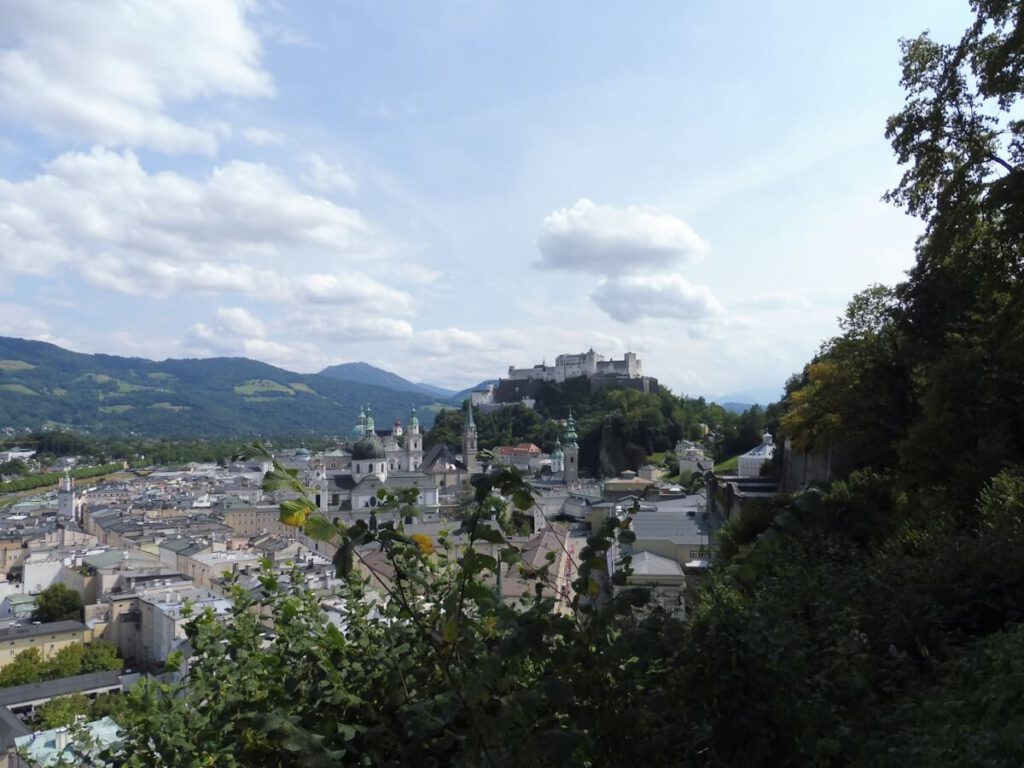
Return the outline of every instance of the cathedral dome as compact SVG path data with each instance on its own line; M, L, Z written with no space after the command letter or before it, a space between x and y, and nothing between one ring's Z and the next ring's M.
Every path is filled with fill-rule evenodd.
M375 437L366 437L356 442L352 449L352 456L353 460L382 459L386 458L385 448L381 440Z

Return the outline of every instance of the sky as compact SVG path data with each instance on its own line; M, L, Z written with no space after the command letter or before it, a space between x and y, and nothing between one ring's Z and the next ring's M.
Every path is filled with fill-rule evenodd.
M557 2L281 0L0 0L0 335L46 340L74 350L152 358L245 356L304 373L351 360L369 362L414 380L460 389L519 367L592 348L611 358L634 350L649 374L680 394L772 400L829 336L850 297L872 283L897 283L911 265L920 223L880 200L901 174L884 136L885 119L901 107L899 40L929 30L937 40L955 40L971 18L966 0L865 0L861 3L565 0Z

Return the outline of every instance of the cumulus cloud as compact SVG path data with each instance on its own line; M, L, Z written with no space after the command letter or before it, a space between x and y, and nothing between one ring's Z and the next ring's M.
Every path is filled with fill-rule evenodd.
M216 310L216 317L229 330L233 333L240 336L264 336L266 332L266 327L263 321L244 308L238 307L227 308L221 307Z
M304 182L317 191L324 192L339 191L349 194L353 194L357 188L354 180L341 163L331 163L325 160L318 155L311 153L305 156L304 160L307 170L303 176Z
M290 315L289 323L295 326L301 326L303 333L331 339L334 343L345 343L359 341L376 341L409 339L415 334L412 326L408 321L386 316L357 316L347 317L336 312L328 313L319 312Z
M3 11L5 37L14 43L0 51L0 99L7 112L46 132L78 140L122 146L145 146L169 153L192 152L212 154L227 131L223 125L184 122L171 115L173 105L224 96L265 97L275 93L270 75L260 66L260 38L247 22L245 0L221 0L217 2L118 0L98 6L90 0L6 0Z
M279 145L283 144L285 140L283 135L274 131L257 127L251 127L243 129L241 133L244 138L251 143L258 146L273 145Z
M647 318L656 319L670 318L680 320L703 321L723 314L723 309L708 287L693 284L676 274L659 275L631 275L606 279L597 288L592 297L593 301L612 318L625 323Z
M420 353L430 356L443 356L485 349L489 346L483 336L478 333L452 327L445 329L434 329L422 331L416 334L416 347Z
M543 220L538 245L542 258L537 267L611 275L654 269L666 269L696 262L707 254L708 246L685 222L666 214L637 206L619 207L597 204L587 199L581 199L572 206L554 211Z
M285 176L262 164L233 161L213 169L208 178L199 182L174 172L147 173L131 150L117 152L95 147L90 153L67 152L48 164L40 175L18 183L0 179L0 267L18 273L47 275L62 267L75 270L94 283L127 294L169 295L181 292L231 292L275 302L346 303L387 308L391 313L413 313L412 296L352 269L353 263L371 263L388 249L381 234L373 230L358 211L300 192Z

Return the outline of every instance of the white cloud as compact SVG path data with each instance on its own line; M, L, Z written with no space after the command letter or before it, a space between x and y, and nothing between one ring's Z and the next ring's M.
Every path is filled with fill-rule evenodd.
M477 333L457 328L448 328L446 329L434 329L417 332L415 340L417 350L422 354L430 356L437 356L455 354L477 350L485 349L487 345L483 337Z
M283 135L274 131L257 127L249 127L241 131L242 136L251 143L258 146L273 145L280 145L284 143L285 139Z
M5 0L2 11L5 38L14 40L13 46L0 50L0 98L7 114L19 117L42 131L82 141L124 146L148 146L164 152L198 152L212 154L225 133L223 126L184 123L171 115L172 105L225 96L249 97L273 95L274 88L269 74L260 67L260 38L247 24L245 0L192 1L188 0L116 0L98 5L91 0Z
M589 272L607 275L673 267L695 262L707 254L708 246L685 222L666 214L637 206L619 207L596 204L586 199L579 199L572 207L556 210L544 218L537 244L543 258L537 265L542 268Z
M330 339L336 343L373 340L394 340L411 338L414 333L412 325L407 321L385 316L365 316L347 317L335 312L328 313L318 312L305 312L288 317L288 322L296 326L301 325L303 333L311 334Z
M356 190L356 184L354 180L341 163L331 163L326 161L318 155L311 153L304 156L304 162L307 167L307 171L302 177L304 182L317 191L326 193L337 190L352 195Z
M265 165L233 161L214 169L206 180L196 181L173 172L147 173L130 149L120 153L96 147L89 153L67 152L48 164L42 174L18 183L0 179L0 268L26 274L47 275L59 268L76 270L94 283L124 293L166 296L181 292L236 293L269 301L374 306L393 314L408 315L414 311L412 296L353 269L353 265L374 265L389 247L357 211L299 191L287 178Z
M613 319L626 323L642 319L670 319L700 321L709 319L723 314L723 309L708 287L692 284L679 275L664 274L660 275L633 275L606 279L600 283L592 296L592 300Z
M246 309L239 307L226 308L221 307L216 310L216 317L223 323L226 328L236 335L252 337L261 337L266 335L266 326L262 321Z

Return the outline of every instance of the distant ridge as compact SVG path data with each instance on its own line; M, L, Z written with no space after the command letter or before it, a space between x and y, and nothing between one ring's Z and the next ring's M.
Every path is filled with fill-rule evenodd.
M397 391L417 392L444 400L448 400L456 393L452 390L423 383L414 383L396 374L363 362L350 362L327 367L320 371L318 375L327 376L342 381L349 381L383 387Z
M414 388L399 390L378 384L348 380L320 374L301 374L245 358L171 359L163 361L77 353L43 342L0 336L0 428L35 429L46 426L59 426L101 433L133 433L159 437L235 437L308 433L344 435L354 426L361 406L371 406L380 423L389 423L396 413L405 421L411 407L418 407L423 425L430 426L440 397Z

